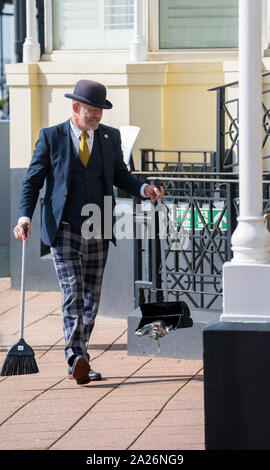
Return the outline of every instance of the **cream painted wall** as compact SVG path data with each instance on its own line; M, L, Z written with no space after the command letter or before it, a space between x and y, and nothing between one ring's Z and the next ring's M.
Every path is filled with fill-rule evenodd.
M215 121L216 117L215 92L208 92L208 88L224 83L223 62L152 62L133 64L92 63L52 62L41 62L37 64L11 64L6 67L7 81L10 88L11 133L11 168L23 168L28 166L32 155L32 150L41 128L53 125L70 118L71 101L64 97L64 93L72 91L77 80L87 78L103 82L107 87L108 92L107 96L114 106L112 110L104 111L103 122L114 127L125 125L135 125L141 128L133 153L137 168L139 168L140 156L140 148L175 148L198 149L215 149Z
M71 100L64 97L64 93L69 92L71 89L58 86L58 87L51 87L42 86L40 98L41 102L41 127L45 127L52 126L65 121L71 116Z
M141 154L140 149L145 148L162 148L162 86L156 86L147 87L143 86L138 86L136 87L130 87L130 109L129 111L130 115L129 124L140 127L141 129L134 146L133 153L133 158L136 163L136 169L140 169L140 156Z
M38 136L41 127L40 98L40 87L37 86L29 87L24 86L20 87L15 86L10 88L10 108L11 112L10 117L10 168L20 168L27 167L30 162L35 142Z
M74 89L73 84L71 87L49 86L51 87L41 86L41 117L42 127L54 125L67 120L71 115L71 106L72 100L65 97L65 93L71 93ZM107 97L113 104L113 108L110 110L104 110L102 122L105 124L116 127L129 124L129 93L127 88L112 88L108 87L107 92Z
M207 149L214 150L216 143L216 97L215 92L209 92L205 86L195 85L186 85L180 86L174 85L164 86L163 95L163 144L163 148L202 149Z

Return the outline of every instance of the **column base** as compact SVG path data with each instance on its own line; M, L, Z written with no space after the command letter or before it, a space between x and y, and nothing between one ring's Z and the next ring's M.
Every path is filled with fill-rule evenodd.
M142 35L138 35L133 38L130 49L130 58L131 62L139 62L146 61L147 59L147 50L146 43L143 36Z
M270 264L237 264L232 262L228 262L223 264L223 312L221 316L222 321L270 322L270 303L269 299L270 279Z
M203 333L204 363L205 426L205 442L206 450L270 450L270 408L269 404L270 388L269 372L270 368L270 323L244 323L218 322L205 327Z
M23 63L31 64L32 63L36 63L40 61L40 47L39 43L36 42L31 40L26 39L24 44L23 45Z
M232 236L231 243L232 241L232 248L234 255L232 262L238 264L270 264L270 234L265 225L264 217L248 216L238 216L238 225Z

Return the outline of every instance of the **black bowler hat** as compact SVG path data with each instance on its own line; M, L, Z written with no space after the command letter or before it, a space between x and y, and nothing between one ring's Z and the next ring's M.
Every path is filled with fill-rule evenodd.
M104 85L98 82L89 80L79 80L76 84L74 89L73 94L67 93L65 97L99 108L104 109L110 109L114 106L106 99L106 89Z

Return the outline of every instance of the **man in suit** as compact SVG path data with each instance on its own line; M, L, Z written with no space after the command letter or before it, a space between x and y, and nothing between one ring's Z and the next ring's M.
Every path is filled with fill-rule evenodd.
M120 133L117 129L101 124L103 109L111 109L112 105L106 98L106 88L100 83L88 80L81 80L76 83L73 94L65 94L67 98L72 99L72 117L64 123L41 130L34 151L33 156L24 181L19 206L19 219L14 231L15 238L26 242L31 233L31 221L41 188L46 180L46 192L43 200L42 215L41 237L44 244L50 247L62 295L63 328L66 343L65 356L68 363L68 377L76 380L79 385L101 379L101 373L91 370L87 348L90 336L93 329L98 309L102 279L107 256L110 239L115 243L112 227L108 231L108 223L104 201L110 198L112 212L115 205L113 185L135 196L149 197L153 203L163 195L155 186L144 184L129 172L123 160ZM98 231L102 236L88 239L83 233L82 228L87 218L82 210L88 203L98 207L104 221ZM109 224L113 224L113 218L109 218ZM27 225L27 236L24 229Z

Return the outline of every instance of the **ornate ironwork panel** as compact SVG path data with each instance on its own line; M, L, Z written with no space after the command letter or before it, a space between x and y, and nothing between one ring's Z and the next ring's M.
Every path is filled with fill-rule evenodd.
M217 130L216 153L216 171L220 172L227 171L231 171L239 165L239 102L238 97L229 99L229 90L232 95L232 92L238 84L238 82L233 82L222 86L210 89L210 91L216 91L217 95ZM268 143L268 139L270 134L270 102L268 96L270 90L264 90L262 96L262 128L263 132L262 143L262 148L265 154L263 159L268 159L270 156L266 147ZM270 73L266 71L263 76L269 75Z
M141 301L146 301L142 296L142 292L149 297L147 301L162 300L186 300L191 308L221 309L222 303L222 267L225 261L231 260L231 233L235 229L238 210L237 197L238 186L237 181L213 180L207 184L194 178L184 181L176 181L172 178L168 180L159 178L166 185L165 195L161 204L155 208L158 215L158 224L155 228L155 240L137 240L137 254L144 269L137 273L135 277L137 289L137 304ZM151 254L153 242L160 253L159 258L155 257L155 269L154 271Z

